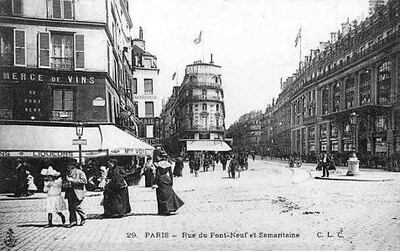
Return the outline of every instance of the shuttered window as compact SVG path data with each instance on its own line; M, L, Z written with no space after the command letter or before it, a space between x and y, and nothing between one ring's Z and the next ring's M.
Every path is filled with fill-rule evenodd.
M23 30L15 29L14 32L14 65L17 66L26 66L26 57L25 38L25 31Z
M71 34L56 33L52 33L51 36L52 45L51 64L51 68L55 69L68 70L74 70L74 36Z
M74 4L73 0L48 0L49 11L49 15L47 15L51 18L58 19L70 19L70 20L74 18Z
M49 68L50 66L50 33L48 32L41 32L40 31L38 41L39 39L39 67L45 68Z
M22 14L22 0L12 0L12 9L13 15L17 16L21 16Z
M75 69L84 69L85 67L84 48L84 35L79 34L75 34Z
M73 8L72 1L68 1L64 0L63 3L64 19L73 19Z
M55 120L60 120L69 121L73 120L74 100L73 101L74 91L72 90L54 89L53 92L53 100L52 119Z
M53 10L52 15L53 13L52 17L55 18L59 18L60 20L61 16L61 0L52 0L52 12Z
M0 65L4 65L13 66L14 64L14 41L13 37L14 37L13 33L13 29L5 27L0 27Z

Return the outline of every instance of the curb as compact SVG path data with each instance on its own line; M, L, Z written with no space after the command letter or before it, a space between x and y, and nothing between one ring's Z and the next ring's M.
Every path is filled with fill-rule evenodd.
M385 182L392 181L395 179L356 179L352 178L348 179L344 178L336 178L318 177L314 177L314 179L325 180L345 181L349 181L366 182Z

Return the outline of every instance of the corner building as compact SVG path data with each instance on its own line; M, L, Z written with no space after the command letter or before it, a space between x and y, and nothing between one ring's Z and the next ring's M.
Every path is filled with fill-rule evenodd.
M134 117L134 104L128 90L132 89L133 76L132 67L132 56L130 32L133 25L129 13L128 0L108 0L104 1L90 0L0 0L0 138L0 163L13 166L8 157L36 158L45 157L61 157L76 158L78 146L72 146L72 138L76 138L75 131L76 122L81 120L85 125L83 137L88 137L87 145L82 145L83 158L109 154L119 155L125 150L129 152L133 149L125 149L120 145L111 151L111 142L106 141L106 133L120 133L119 128L132 134L137 134ZM108 154L101 151L109 143ZM29 139L22 136L27 135Z
M225 116L224 97L224 93L222 88L221 71L221 67L212 63L204 63L200 61L186 66L184 79L180 87L174 87L174 93L165 106L162 115L166 132L164 138L171 152L177 152L173 148L183 151L224 151L230 147L224 142L225 138L225 124L224 120Z

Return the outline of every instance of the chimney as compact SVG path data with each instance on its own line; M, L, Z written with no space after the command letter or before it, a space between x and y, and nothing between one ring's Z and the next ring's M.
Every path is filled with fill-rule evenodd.
M338 40L338 33L336 32L332 32L330 33L331 35L331 43L333 44L337 42Z
M310 50L310 61L313 59L315 54L315 50L311 49Z
M141 26L139 28L139 39L142 40L143 40L143 30Z
M213 54L211 52L210 59L210 64L213 64L214 63L213 58Z
M342 32L343 36L345 36L349 33L350 29L350 25L349 20L348 18L346 23L343 23L341 24L342 28Z

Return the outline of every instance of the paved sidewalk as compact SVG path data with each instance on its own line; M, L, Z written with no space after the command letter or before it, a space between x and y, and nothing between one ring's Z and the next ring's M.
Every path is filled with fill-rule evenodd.
M319 180L311 178L322 173L312 170L312 165L305 164L300 168L291 169L279 162L258 160L254 161L249 160L249 170L242 172L240 179L229 179L219 164L215 171L201 172L197 178L190 174L185 164L184 177L174 178L174 189L186 204L176 214L168 217L156 215L157 209L155 190L143 187L143 181L139 186L129 187L130 197L133 213L123 218L101 219L103 210L100 204L102 197L97 195L85 198L82 206L90 218L84 226L69 229L62 227L59 217L55 215L55 228L42 228L46 223L45 199L0 200L0 249L5 249L4 239L9 228L13 228L16 245L12 250L256 250L400 250L400 184L399 173L388 173L393 180L386 182L358 182ZM278 237L281 232L300 236L288 238Z

